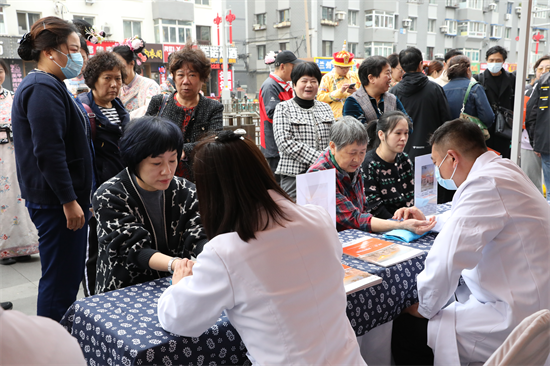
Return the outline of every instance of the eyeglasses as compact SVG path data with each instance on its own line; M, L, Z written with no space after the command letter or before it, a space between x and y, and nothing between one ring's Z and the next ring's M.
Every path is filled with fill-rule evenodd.
M543 67L542 66L537 68L537 71L542 72L546 72L550 71L550 65Z

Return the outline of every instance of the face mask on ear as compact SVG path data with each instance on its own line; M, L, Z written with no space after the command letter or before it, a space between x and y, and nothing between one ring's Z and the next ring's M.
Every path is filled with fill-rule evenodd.
M438 166L435 167L435 175L439 185L448 190L457 190L457 187L455 183L452 178L453 178L456 171L458 164L455 168L453 172L451 177L448 179L443 179L440 174L439 168L443 163L448 155L448 153Z
M66 56L68 60L65 67L60 66L55 60L51 60L58 65L66 78L71 79L77 77L80 73L82 69L84 61L81 53L79 52L74 53L66 54L56 49L53 49Z

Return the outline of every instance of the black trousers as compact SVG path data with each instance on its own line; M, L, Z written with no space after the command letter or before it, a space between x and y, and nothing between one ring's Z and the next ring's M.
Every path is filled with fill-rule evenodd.
M428 319L423 319L415 317L409 314L402 314L393 321L392 338L391 342L392 352L395 364L399 366L403 365L428 365L432 366L434 363L434 357L432 349L427 344L427 333Z
M267 161L269 166L270 166L271 170L272 171L276 181L280 186L281 184L281 175L277 174L275 174L276 169L277 169L280 158L279 156L276 157L266 158Z
M96 268L98 253L97 221L92 214L88 222L89 226L88 239L86 251L86 259L84 271L84 276L82 282L83 287L85 296L87 297L95 294Z

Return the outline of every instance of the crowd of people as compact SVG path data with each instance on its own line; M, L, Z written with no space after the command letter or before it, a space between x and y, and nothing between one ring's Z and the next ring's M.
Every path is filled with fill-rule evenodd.
M241 131L223 131L223 104L203 96L201 90L210 73L210 60L190 43L169 56L170 85L161 86L140 74L145 42L137 36L89 59L86 42L96 30L81 21L73 24L56 17L38 19L20 41L19 57L38 64L24 79L15 93L0 89L0 154L9 182L0 189L11 214L0 217L3 226L10 224L10 237L21 249L10 257L35 254L37 241L42 268L36 314L59 321L75 300L81 281L87 297L172 275L172 284L158 300L158 318L164 329L181 335L198 336L214 323L224 309L241 336L254 364L364 364L353 330L345 315L346 297L343 285L342 249L336 232L351 229L377 233L401 228L421 235L432 230L440 232L427 258L425 270L418 276L418 301L394 321L392 348L397 365L484 362L526 316L549 306L550 207L541 194L541 169L547 189L550 185L550 118L548 107L550 57L544 56L535 66L536 79L527 95L524 141L532 148L522 148L522 167L528 175L509 160L511 140L505 133L508 114L513 113L515 76L502 68L508 53L498 45L487 50L488 69L478 76L472 73L470 60L458 50L450 50L442 61L433 61L425 69L421 51L412 46L388 57L370 56L353 72L354 55L345 49L333 54L334 70L323 76L316 63L300 61L290 50L277 53L274 70L260 88L261 148ZM336 179L336 231L329 215L317 206L296 206L296 175L334 168ZM454 202L447 215L426 217L414 205L414 158L431 152L439 188L438 203ZM472 295L446 306L462 276ZM480 125L461 118L466 115L479 119L491 136L485 136ZM9 68L0 59L0 83ZM305 266L302 258L313 253L317 259ZM0 324L10 321L0 309Z

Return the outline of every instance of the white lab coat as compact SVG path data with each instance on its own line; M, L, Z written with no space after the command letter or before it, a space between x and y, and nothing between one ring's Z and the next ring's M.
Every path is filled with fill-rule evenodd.
M237 330L247 348L254 365L366 365L361 357L358 343L345 311L347 305L341 262L342 248L336 231L328 213L317 205L297 206L273 191L268 191L291 220L282 227L274 224L267 230L256 233L257 239L243 242L235 232L216 236L205 247L193 268L193 275L168 288L159 299L158 306L159 323L168 331L186 336L198 336L214 324L224 309L232 324Z
M76 338L72 337L60 324L48 318L37 316L29 316L14 310L5 311L0 307L0 366L13 366L17 365L26 366L33 365L86 366L86 362Z
M417 278L419 301L418 312L428 319L428 344L434 351L434 365L466 365L473 362L485 362L522 320L537 311L550 307L550 207L537 189L517 165L490 152L486 152L476 160L466 180L455 193L451 211L438 218L438 226L443 227L427 257L425 269ZM440 311L456 289L461 274L472 294L464 303L454 302Z

